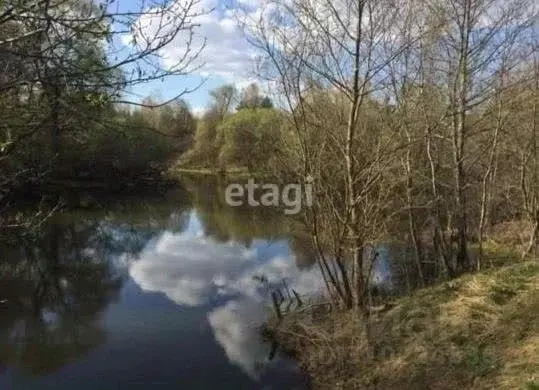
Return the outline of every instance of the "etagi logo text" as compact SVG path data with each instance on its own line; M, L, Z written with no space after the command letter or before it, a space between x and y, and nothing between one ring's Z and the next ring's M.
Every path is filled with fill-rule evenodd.
M282 189L279 185L270 183L260 184L255 182L253 178L248 179L247 184L232 183L227 186L225 192L225 200L227 204L233 207L239 207L246 203L252 207L258 207L262 206L275 207L284 206L284 213L288 215L293 215L298 213L304 205L308 207L312 206L313 197L312 190L313 180L309 175L305 180L304 184L295 183L283 185Z

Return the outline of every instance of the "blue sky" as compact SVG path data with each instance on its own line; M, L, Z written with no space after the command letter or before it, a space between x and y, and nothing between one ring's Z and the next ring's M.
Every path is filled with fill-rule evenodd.
M235 9L241 7L251 12L256 12L260 5L259 0L200 0L199 9L208 10L214 10L199 17L195 20L199 25L195 31L195 46L202 44L203 39L207 40L206 45L199 58L200 68L196 73L186 76L176 76L137 85L129 89L126 95L129 100L139 100L146 96L154 96L162 100L167 100L177 95L185 88L191 88L199 84L201 80L205 80L204 84L197 90L183 97L195 112L202 110L209 102L208 92L225 83L234 83L240 87L254 80L253 65L254 50L244 38L233 14ZM166 56L168 61L172 63L184 54L186 35L180 35L168 45L160 54ZM111 6L116 11L139 10L142 4L148 4L147 0L143 3L142 0L116 0ZM130 36L117 37L117 43L123 41L128 43ZM188 0L170 0L169 3L183 3Z
M199 25L195 31L193 49L196 50L206 39L206 46L201 53L199 60L201 67L197 72L188 76L173 77L138 85L130 89L131 94L126 97L132 100L139 100L146 96L154 96L163 101L178 95L183 89L197 86L203 77L207 81L196 91L183 97L197 114L206 107L209 101L208 92L225 83L233 83L240 88L251 82L256 81L254 74L254 59L258 53L247 41L237 23L234 12L240 9L257 19L260 14L264 0L197 0L197 11L204 13L193 21ZM163 65L172 64L185 54L187 34L180 34L159 53L166 58ZM150 3L166 3L173 6L181 5L191 0L116 0L111 6L123 11L140 9L142 3L147 9ZM500 9L507 5L505 0L495 0L488 13L482 15L483 20L478 22L480 26L490 26L497 25ZM392 36L392 31L388 31L384 39L376 38L375 57L379 52L382 63L386 54L386 39L399 39ZM118 37L119 42L130 43L129 35ZM331 0L332 5L347 6L345 1ZM385 12L383 7L372 11L377 18L377 12ZM396 25L394 30L398 33L400 27ZM536 8L526 13L534 13ZM343 9L342 14L346 14L347 9ZM383 77L382 71L377 77ZM487 30L483 35L489 35ZM211 10L213 12L201 12Z
M129 99L134 100L150 95L156 97L160 100L165 101L174 97L180 91L187 87L187 88L200 82L200 78L195 76L190 76L182 77L169 77L162 81L154 81L147 83L139 84L130 90ZM205 81L203 85L197 90L184 96L184 100L187 101L192 109L197 112L209 103L209 91L210 91L228 82L225 79L217 76L218 77L211 77Z

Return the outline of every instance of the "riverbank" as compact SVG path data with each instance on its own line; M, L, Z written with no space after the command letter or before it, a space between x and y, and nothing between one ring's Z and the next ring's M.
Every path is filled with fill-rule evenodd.
M157 204L162 201L164 196L172 192L179 192L184 199L189 196L185 189L177 178L162 175L142 176L117 180L88 179L84 180L64 179L50 179L28 184L12 190L8 195L0 200L0 208L3 212L0 216L0 241L11 240L12 237L34 231L49 219L59 213L80 210L90 211L107 209L113 207L122 208L124 204L137 204L141 200Z
M329 312L320 307L315 311L297 313L287 316L280 325L272 329L272 336L291 354L296 358L312 380L315 388L330 389L539 389L539 265L535 259L491 269L483 273L465 275L457 279L419 290L409 296L398 299L390 310L371 315L367 320L357 313L345 312Z
M238 179L238 180L250 178L256 178L267 177L271 175L266 172L262 172L258 171L254 172L242 167L232 167L224 169L208 168L194 168L178 167L174 167L169 170L169 174L173 177L185 175L202 176L224 176L230 179Z

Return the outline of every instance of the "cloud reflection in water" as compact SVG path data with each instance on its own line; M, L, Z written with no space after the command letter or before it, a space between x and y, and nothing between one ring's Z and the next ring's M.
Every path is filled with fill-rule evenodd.
M268 347L259 339L256 328L264 318L267 294L260 282L254 278L263 274L270 284L280 283L283 279L300 294L313 293L322 287L317 268L301 271L296 267L294 255L277 253L273 256L261 256L260 246L254 244L248 247L235 242L219 242L189 228L184 232L177 234L165 232L142 252L139 259L132 264L129 270L130 276L143 290L162 293L178 305L197 306L206 304L217 298L225 302L221 306L213 307L208 314L208 319L215 338L224 349L229 360L240 367L252 377L256 378L261 364L268 356Z

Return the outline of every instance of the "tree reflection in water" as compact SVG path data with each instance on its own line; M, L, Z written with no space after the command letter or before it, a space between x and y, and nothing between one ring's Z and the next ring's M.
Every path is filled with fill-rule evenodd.
M185 224L183 207L157 209L145 203L137 203L120 206L116 204L111 210L97 213L73 213L60 216L44 227L32 237L19 237L0 247L3 257L0 261L0 346L0 367L16 367L27 375L42 375L54 372L66 364L86 355L92 349L105 342L107 336L102 322L102 314L107 306L117 295L124 280L121 264L117 264L118 259L130 261L136 257L149 241L164 229L181 230Z
M100 325L100 314L122 285L121 276L115 275L106 259L98 255L96 251L88 250L90 242L96 241L100 231L92 223L74 224L51 224L33 240L23 239L18 248L5 248L4 253L9 250L10 257L0 265L0 296L7 301L0 308L1 360L6 364L18 366L24 372L38 375L52 372L87 352L104 341L106 336Z

